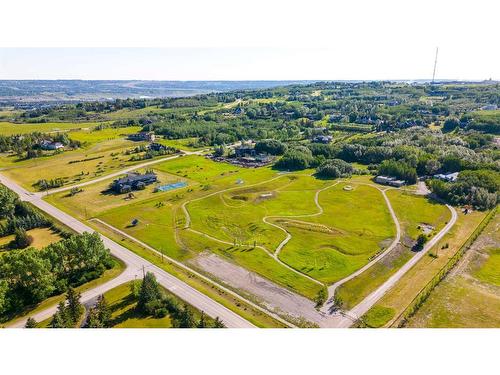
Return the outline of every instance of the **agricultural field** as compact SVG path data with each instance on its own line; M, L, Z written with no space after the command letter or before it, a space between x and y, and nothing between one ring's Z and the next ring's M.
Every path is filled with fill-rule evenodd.
M500 327L500 317L498 313L500 309L500 216L497 214L483 231L461 260L444 280L434 289L426 302L421 306L419 310L409 321L408 327L447 328Z

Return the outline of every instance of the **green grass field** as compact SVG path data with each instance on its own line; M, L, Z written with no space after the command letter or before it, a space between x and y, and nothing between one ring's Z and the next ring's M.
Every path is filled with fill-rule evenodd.
M389 244L395 233L395 229L381 193L376 189L370 186L353 184L353 190L349 191L344 190L346 183L341 183L320 193L319 202L324 210L324 214L313 217L296 219L300 221L289 220L286 228L292 234L292 238L279 254L281 259L295 268L315 278L327 283L332 283L348 275L368 262L371 257Z
M431 200L423 196L419 196L406 191L390 189L386 193L395 211L402 228L401 228L405 235L414 240L422 233L422 229L418 228L421 224L427 224L433 227L432 235L440 230L450 218L451 214L446 206L437 202Z
M446 206L429 200L424 197L415 195L411 193L399 190L390 190L386 193L400 222L402 233L402 245L396 248L363 273L344 284L337 289L336 294L341 298L344 303L345 308L351 309L372 291L384 282L411 258L415 254L411 251L412 241L423 231L417 227L423 223L432 225L435 229L431 235L433 235L442 228L450 217L450 213Z
M481 281L493 285L500 286L500 248L496 248L488 250L489 255L485 262L472 274Z
M99 130L89 128L85 130L71 131L68 134L69 137L74 140L79 141L85 144L94 144L102 142L119 138L124 138L128 135L136 133L141 131L142 127L136 126L130 126L132 127L118 128L106 128Z
M378 328L384 326L394 315L394 309L387 308L380 306L374 306L369 312L362 317L362 324L363 324L370 328Z
M93 128L103 122L88 122L84 123L68 122L61 122L33 123L17 124L9 122L0 122L0 135L7 135L25 134L35 132L40 132L45 133L63 131L82 129L87 129Z
M415 316L410 319L408 327L447 328L496 328L500 327L500 298L497 294L493 294L486 289L475 287L470 280L460 277L455 278L443 281L432 293L428 299L420 309Z

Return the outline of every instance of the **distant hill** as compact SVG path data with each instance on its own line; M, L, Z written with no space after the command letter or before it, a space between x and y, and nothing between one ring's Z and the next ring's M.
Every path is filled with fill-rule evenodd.
M148 81L132 80L128 81L88 80L0 80L0 104L14 104L22 102L64 102L93 100L109 100L121 98L139 98L144 97L151 98L189 96L219 91L241 90L248 89L263 89L283 85L312 83L314 81Z

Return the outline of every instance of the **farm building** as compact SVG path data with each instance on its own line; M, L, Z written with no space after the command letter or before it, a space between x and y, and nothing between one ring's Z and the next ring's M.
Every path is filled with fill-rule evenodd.
M402 180L398 180L392 177L384 176L376 176L375 181L376 182L380 184L392 186L396 187L400 187L404 185L405 183L406 182Z
M40 143L40 148L44 150L54 150L63 149L64 147L64 145L62 143L58 142L54 142L47 140L45 140Z
M147 132L142 131L134 134L130 134L128 137L128 139L135 141L145 141L154 142L155 140L155 136L154 132L151 131Z
M157 177L155 173L146 173L144 174L132 173L124 177L113 181L110 188L117 193L126 193L132 190L141 190L147 185L157 182Z

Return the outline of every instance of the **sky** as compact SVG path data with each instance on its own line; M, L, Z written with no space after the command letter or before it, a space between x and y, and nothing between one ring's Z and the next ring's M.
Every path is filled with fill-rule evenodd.
M2 5L5 14L23 14L22 23L18 17L5 17L0 24L0 79L132 79L155 80L255 80L428 79L432 77L435 51L439 47L436 77L440 79L500 80L500 57L498 21L500 6L497 0L476 0L472 3L464 0L412 0L400 1L392 0L306 1L254 0L250 2L224 0L142 1L87 0L74 9L62 0L33 1L19 0Z

